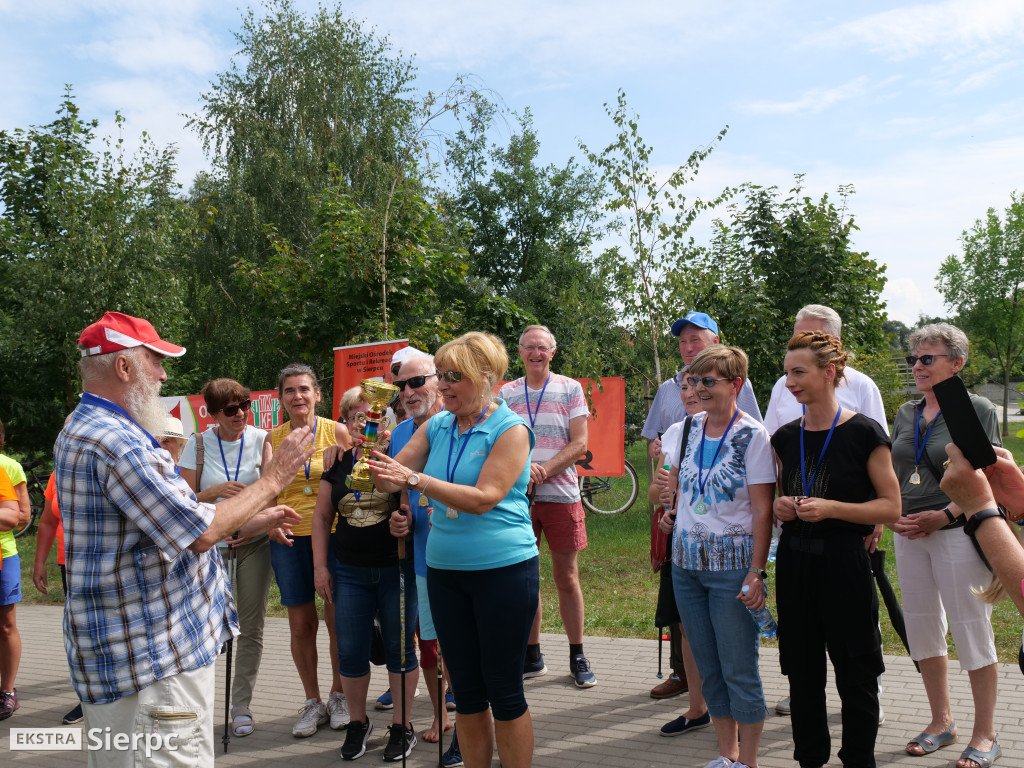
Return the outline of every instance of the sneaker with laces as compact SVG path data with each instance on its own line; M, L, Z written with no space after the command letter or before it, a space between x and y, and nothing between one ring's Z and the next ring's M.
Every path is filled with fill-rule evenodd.
M456 710L456 705L455 698L453 694L449 688L445 694L445 708L448 712L452 712Z
M17 695L16 689L10 692L4 691L0 691L0 720L4 720L11 717L20 706Z
M327 707L324 703L315 699L308 699L299 710L300 718L293 727L292 734L296 737L308 737L315 734L319 726L329 722L330 718Z
M706 764L703 768L731 768L735 764L730 759L721 755L720 756Z
M582 654L578 654L570 660L570 674L573 676L576 687L581 688L588 688L596 685L597 679L590 667L589 660Z
M353 760L359 758L365 753L367 742L373 730L373 725L368 718L363 722L350 722L347 729L346 739L341 749L340 755L345 760Z
M62 724L67 725L72 725L80 723L84 720L84 715L81 703L80 702L62 718Z
M443 768L458 768L463 765L463 761L457 738L457 728L453 730L452 739L449 747L444 753L442 757L442 764Z
M398 724L393 724L388 727L389 737L383 753L383 761L388 762L396 762L409 755L417 742L414 731L411 725L405 728Z
M327 708L329 716L330 727L334 730L339 730L345 728L350 722L350 716L346 700L342 692L335 691L331 693L327 703Z
M547 668L544 662L544 657L541 653L537 662L530 662L528 659L524 664L524 671L523 675L524 679L527 679L540 676L546 674Z
M776 705L775 708L776 713L780 715L787 716L791 715L791 698L788 696L779 701Z
M382 694L377 699L374 706L376 710L391 710L394 706L393 700L390 688Z

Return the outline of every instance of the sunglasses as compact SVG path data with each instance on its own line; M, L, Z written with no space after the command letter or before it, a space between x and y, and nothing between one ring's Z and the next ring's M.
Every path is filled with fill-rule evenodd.
M442 372L438 370L435 375L450 383L457 383L462 381L465 375L460 371L450 370Z
M948 357L951 355L945 354L926 354L921 356L909 355L905 358L908 365L912 367L919 361L925 366L931 366L937 357Z
M426 383L427 379L438 374L434 373L435 374L430 374L411 377L405 380L397 380L393 381L393 385L399 388L399 391L404 391L406 385L413 389L421 388Z
M698 377L686 377L686 381L690 384L691 387L697 387L700 383L706 388L710 389L719 381L730 381L726 378Z
M232 404L224 407L223 412L226 417L234 417L240 410L246 412L250 411L251 403L251 399L246 399L237 404Z

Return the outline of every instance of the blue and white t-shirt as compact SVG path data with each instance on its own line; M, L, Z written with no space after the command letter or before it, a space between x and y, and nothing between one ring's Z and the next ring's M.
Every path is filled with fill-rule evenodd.
M753 551L753 519L749 494L749 485L776 482L776 470L768 432L760 422L745 413L734 423L716 457L720 439L704 439L703 468L704 492L700 491L698 462L701 457L700 447L706 413L694 415L681 465L679 455L680 426L674 425L663 439L663 450L670 465L679 467L679 497L673 539L673 565L685 569L715 571L750 567Z

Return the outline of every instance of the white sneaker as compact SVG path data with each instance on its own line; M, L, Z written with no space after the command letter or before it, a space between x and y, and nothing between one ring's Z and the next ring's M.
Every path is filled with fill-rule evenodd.
M335 730L339 730L345 728L349 723L351 718L343 692L332 692L327 703L327 710L329 714L330 723L330 727Z
M706 764L703 768L732 768L733 765L739 765L734 763L730 759L721 755L719 757Z
M324 703L315 699L308 699L299 710L300 718L293 727L292 734L296 737L309 737L316 733L319 726L328 722L330 718L327 707Z

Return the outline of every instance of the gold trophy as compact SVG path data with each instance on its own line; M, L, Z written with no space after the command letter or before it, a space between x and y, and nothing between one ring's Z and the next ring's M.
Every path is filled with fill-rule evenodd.
M399 391L395 385L370 379L361 380L361 387L363 398L370 406L370 411L361 422L361 428L363 439L361 456L354 466L348 481L349 487L354 491L373 491L374 487L367 461L377 446L383 420L386 429L387 424L384 418L388 404Z

